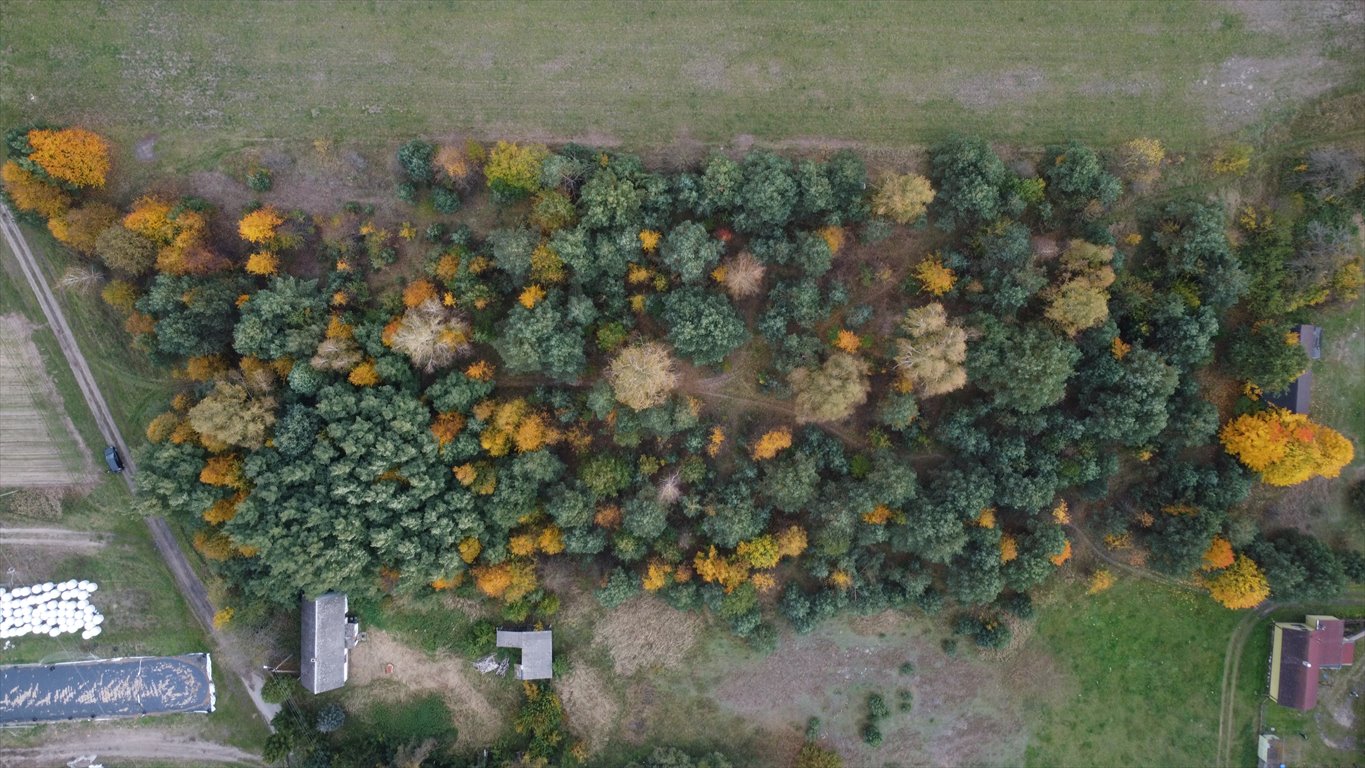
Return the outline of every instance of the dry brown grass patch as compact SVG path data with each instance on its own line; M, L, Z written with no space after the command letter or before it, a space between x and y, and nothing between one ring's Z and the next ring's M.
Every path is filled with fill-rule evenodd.
M618 701L596 670L589 666L575 663L566 677L556 684L562 699L570 731L585 742L590 753L596 753L607 743L617 722L621 707Z
M695 644L702 626L702 619L696 614L676 611L657 599L649 596L637 596L609 613L597 626L594 635L594 644L603 645L610 655L617 675L628 676L641 669L653 666L669 668L678 666Z

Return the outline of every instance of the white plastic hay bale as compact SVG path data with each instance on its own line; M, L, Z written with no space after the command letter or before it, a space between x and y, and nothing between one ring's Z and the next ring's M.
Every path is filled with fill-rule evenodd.
M19 597L26 597L30 595L32 591L30 587L18 587L13 592L14 596Z

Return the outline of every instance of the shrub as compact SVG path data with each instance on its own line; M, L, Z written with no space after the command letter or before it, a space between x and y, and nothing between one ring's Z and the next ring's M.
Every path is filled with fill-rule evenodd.
M270 170L261 166L249 172L246 177L247 185L252 191L259 193L269 192L273 185L273 179Z
M398 162L407 179L414 184L426 184L433 178L433 169L432 164L435 148L431 143L420 140L412 140L401 146L397 153Z
M869 722L862 728L862 738L865 743L875 748L881 746L883 740L883 736L878 726L874 723Z
M1250 166L1250 162L1253 150L1251 146L1243 143L1237 143L1225 147L1216 154L1211 164L1212 171L1218 175L1229 175L1240 176L1246 173Z
M280 675L270 675L263 683L261 694L262 699L268 703L275 704L281 704L303 690L297 678Z
M890 712L882 696L877 693L869 694L867 701L868 713L869 718L874 721L879 721L889 716Z
M329 702L320 709L316 718L316 730L322 733L330 733L339 730L345 722L346 717L345 712L341 705L335 702Z

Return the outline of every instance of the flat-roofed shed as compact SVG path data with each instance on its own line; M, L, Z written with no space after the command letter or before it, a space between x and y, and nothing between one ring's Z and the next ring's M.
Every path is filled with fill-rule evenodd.
M522 652L521 663L515 666L517 679L526 680L550 679L552 675L552 631L507 631L499 630L496 634L496 646L506 648L520 648Z

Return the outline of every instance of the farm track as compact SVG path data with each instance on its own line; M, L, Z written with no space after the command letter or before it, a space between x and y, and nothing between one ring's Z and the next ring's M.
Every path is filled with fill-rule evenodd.
M1280 606L1272 602L1267 602L1244 616L1235 629L1229 640L1225 655L1221 694L1218 745L1215 762L1215 768L1222 768L1231 764L1233 747L1235 741L1234 720L1236 701L1236 685L1244 647L1252 632L1261 619Z
M104 439L119 450L125 466L122 477L130 492L135 493L136 462L114 419L60 306L43 276L40 266L8 208L0 204L0 231L17 260L53 332ZM186 558L166 520L159 516L144 517L153 542L169 570L178 589L197 620L217 643L226 663L240 678L250 697L268 725L274 710L262 700L253 684L253 671L229 637L216 631L213 624L214 611L205 586Z
M183 765L221 764L258 766L263 764L257 756L234 747L197 740L189 740L154 729L141 727L133 729L104 730L96 734L69 736L35 747L8 747L0 756L0 768L48 768L65 765L87 765L97 760L116 762L120 764L137 765L150 762Z
M108 542L108 537L95 532L53 528L28 528L0 527L0 546L16 546L20 545L59 548L94 549L103 548Z

